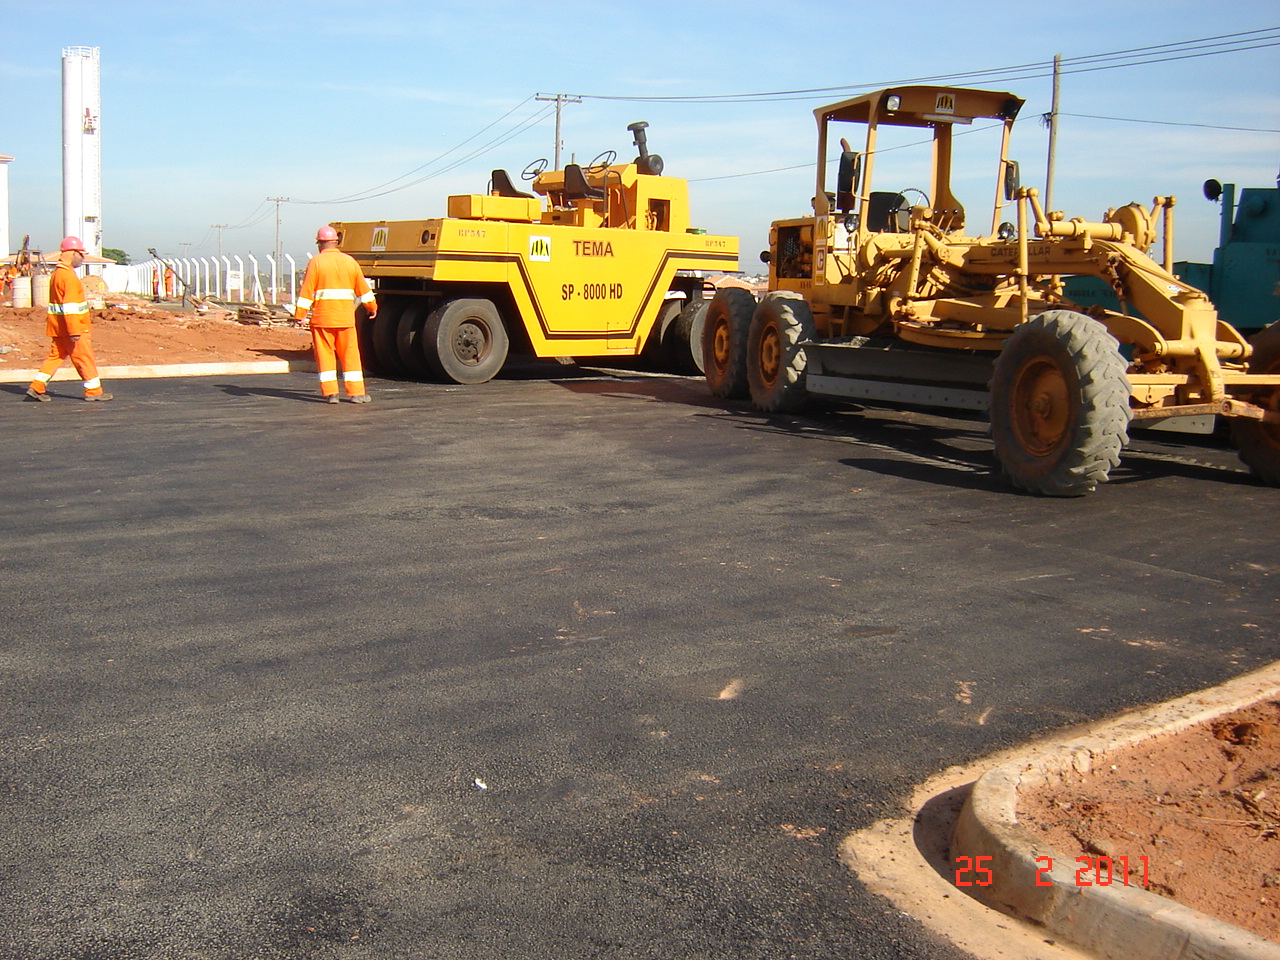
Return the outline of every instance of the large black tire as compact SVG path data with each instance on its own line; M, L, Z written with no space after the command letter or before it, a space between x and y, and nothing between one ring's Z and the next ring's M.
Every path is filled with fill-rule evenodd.
M421 341L424 357L433 374L444 381L462 384L477 384L489 381L503 368L509 349L509 337L497 308L491 301L482 299L455 299L441 304L428 316L422 330Z
M1094 490L1120 462L1120 454L1128 439L1130 388L1118 343L1100 322L1065 309L1044 312L1014 330L996 361L990 386L990 429L999 466L1016 487L1049 496L1081 496Z
M386 303L379 310L371 325L371 341L377 368L383 374L394 376L403 376L408 372L400 358L396 343L399 321L407 305L403 297L387 298Z
M773 291L763 297L754 310L747 339L746 369L751 399L758 409L770 412L787 412L801 410L809 400L806 386L807 364L805 353L801 344L815 337L815 325L810 307L800 294L790 291Z
M703 371L702 337L709 300L701 299L688 302L666 329L663 340L663 350L669 366L674 372L690 375L700 375Z
M677 319L685 303L684 299L666 299L659 309L658 316L642 349L641 356L646 362L662 368L674 368L666 353L665 341L668 332Z
M357 340L361 356L363 370L375 374L383 372L378 363L372 340L374 319L369 316L363 305L359 304L356 308L355 326L357 335Z
M750 391L747 375L747 343L756 303L754 296L744 288L729 287L718 291L712 299L706 313L702 342L703 356L703 369L711 392L714 396L727 399L739 399L747 397Z
M1240 458L1260 480L1271 485L1280 485L1280 426L1246 418L1231 418L1231 437ZM1250 341L1254 351L1249 363L1249 373L1280 375L1280 323L1273 323L1254 336ZM1280 412L1280 388L1272 388L1260 396L1255 396L1252 401L1274 412Z
M411 302L400 317L397 327L396 339L397 355L400 361L411 376L420 379L426 378L432 374L426 361L421 344L421 335L430 307L428 301L416 300Z

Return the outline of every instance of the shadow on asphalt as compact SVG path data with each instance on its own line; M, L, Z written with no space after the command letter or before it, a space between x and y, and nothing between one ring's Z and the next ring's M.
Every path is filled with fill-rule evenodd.
M267 387L247 387L240 384L214 384L215 388L230 396L239 397L264 397L314 403L326 403L318 392Z
M922 413L908 410L850 407L817 411L811 414L768 416L738 403L727 407L741 429L879 449L891 455L887 457L849 457L839 460L843 465L895 477L962 489L979 490L1035 496L1012 487L997 471L985 418L978 415L967 416L953 412ZM1116 485L1173 478L1258 487L1262 484L1235 461L1231 442L1216 435L1185 435L1172 439L1146 432L1133 435L1118 467L1111 471L1107 484ZM1222 464L1208 462L1201 458L1224 456L1233 458ZM714 401L699 406L725 406Z

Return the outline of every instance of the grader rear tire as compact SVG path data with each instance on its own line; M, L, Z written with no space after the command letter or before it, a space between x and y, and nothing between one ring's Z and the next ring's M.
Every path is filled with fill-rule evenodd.
M790 412L802 409L809 400L806 385L806 356L800 344L815 337L815 325L810 307L800 294L789 291L774 291L765 295L755 309L748 334L746 363L748 384L752 401L759 409L769 412Z
M502 369L508 354L509 338L500 314L495 305L489 300L464 298L445 302L435 309L425 321L420 339L427 364L435 375L446 382L471 385L489 381Z
M1267 484L1280 486L1280 425L1242 418L1232 418L1231 423L1231 436L1240 458L1260 480ZM1250 339L1254 352L1249 362L1249 372L1257 374L1280 374L1280 323L1273 323ZM1268 395L1254 398L1254 402L1274 412L1280 412L1280 388L1271 388Z
M1081 496L1095 489L1119 463L1121 451L1128 440L1130 390L1117 342L1100 322L1067 310L1053 310L1041 314L1014 330L996 361L990 388L990 429L1000 467L1016 487L1047 496Z
M750 389L747 377L747 344L752 317L756 308L756 300L747 289L729 287L716 292L707 310L702 341L704 371L711 393L718 398L739 399L749 397Z

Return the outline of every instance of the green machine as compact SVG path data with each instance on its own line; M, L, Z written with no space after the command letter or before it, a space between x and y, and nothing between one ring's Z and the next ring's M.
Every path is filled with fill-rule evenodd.
M1220 236L1212 264L1180 261L1174 263L1174 272L1181 280L1206 292L1222 318L1248 336L1280 319L1280 180L1276 188L1242 188L1237 202L1236 185L1211 179L1204 184L1205 198L1221 203ZM1119 301L1110 287L1100 278L1080 276L1065 278L1066 297L1082 305L1096 305L1115 310L1120 309Z

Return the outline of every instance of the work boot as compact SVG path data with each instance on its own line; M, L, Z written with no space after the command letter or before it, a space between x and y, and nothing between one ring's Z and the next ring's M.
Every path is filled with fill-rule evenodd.
M325 398L327 403L332 404L337 404L341 401L337 393L329 395Z
M49 402L51 399L47 393L37 393L34 389L28 388L24 397L24 401Z
M371 397L367 394L352 396L350 399L352 403L367 403L371 401Z
M104 393L95 395L86 395L83 399L87 402L103 402L113 400L113 394L108 393Z

